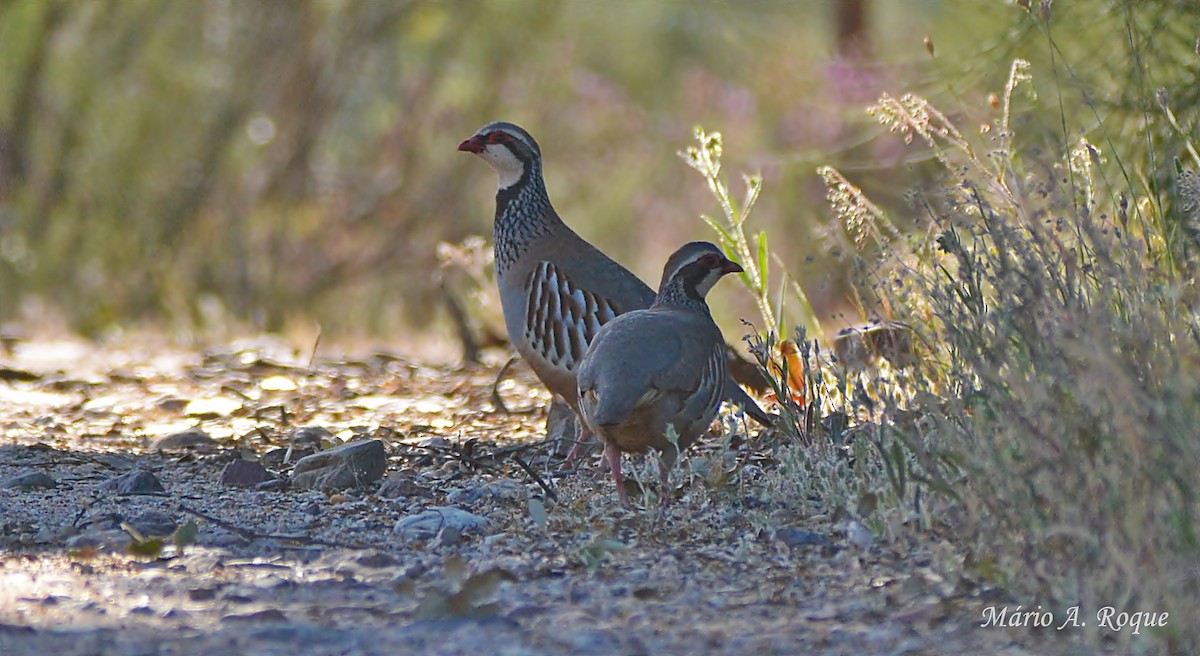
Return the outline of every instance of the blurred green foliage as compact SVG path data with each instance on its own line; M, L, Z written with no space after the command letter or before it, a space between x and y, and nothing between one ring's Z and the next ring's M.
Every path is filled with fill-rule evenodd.
M239 325L272 330L316 318L332 334L388 334L436 319L435 243L490 232L494 180L484 166L455 151L455 144L487 120L508 119L528 127L542 143L551 195L569 223L648 279L654 279L665 252L706 232L694 218L714 210L712 199L676 156L699 123L725 134L728 171L763 172L765 192L754 219L818 306L829 312L846 303L835 223L824 208L816 166L828 162L868 179L858 181L878 198L900 202L911 180L899 150L870 138L880 131L861 111L881 91L918 87L932 95L980 105L1003 77L994 57L1039 38L1035 22L1011 4L990 0L866 0L866 37L858 57L846 58L833 28L838 3L773 0L730 2L536 1L235 0L84 2L65 0L0 1L0 301L0 322L59 317L88 335L134 323L203 330ZM730 294L727 313L754 315L753 300ZM1119 29L1103 63L1124 66ZM1119 90L1101 86L1096 95L1119 101ZM931 58L921 43L930 34L938 55ZM1097 0L1077 5L1121 6Z
M272 330L312 316L333 332L372 334L429 322L435 243L490 231L492 181L487 172L453 147L486 120L502 118L526 124L544 144L552 193L569 222L651 278L665 252L698 233L692 221L707 203L675 155L699 120L722 127L753 167L772 167L776 205L767 211L804 245L814 218L811 169L797 153L813 148L814 116L859 112L824 104L823 68L830 59L830 3L536 2L412 2L329 0L259 2L128 0L119 3L11 0L0 5L0 320L62 316L73 327L93 335L119 324L147 321L174 328L219 328L230 323ZM913 15L884 8L879 19L906 18L907 32L885 32L905 45L942 3L925 1Z

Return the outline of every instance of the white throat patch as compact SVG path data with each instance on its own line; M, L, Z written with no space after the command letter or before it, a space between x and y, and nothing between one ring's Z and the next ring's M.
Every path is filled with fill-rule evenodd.
M483 159L495 170L498 176L498 186L500 190L507 189L520 180L525 171L524 164L506 147L500 144L487 144L479 156Z
M708 272L706 276L702 279L697 286L697 291L702 298L706 297L708 293L723 276L724 274L716 269Z

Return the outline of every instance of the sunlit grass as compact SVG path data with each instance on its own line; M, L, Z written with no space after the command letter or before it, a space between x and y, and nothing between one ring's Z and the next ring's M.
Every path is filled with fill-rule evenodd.
M1130 612L1168 612L1176 621L1144 632L1172 654L1196 643L1200 545L1197 535L1200 444L1194 430L1200 418L1200 322L1196 314L1194 221L1196 213L1194 126L1172 110L1173 89L1132 81L1156 98L1145 98L1147 138L1130 140L1120 114L1099 125L1064 113L1068 105L1099 106L1065 61L1049 69L1015 59L991 116L950 115L919 94L883 94L869 113L905 143L932 155L941 169L934 181L911 191L904 212L877 204L837 167L821 168L831 204L855 249L857 293L865 319L884 319L913 332L914 359L897 367L881 358L868 368L820 355L800 330L802 377L787 376L772 334L754 338L754 350L783 405L783 430L819 455L834 445L849 445L842 461L858 467L856 487L828 485L841 479L812 466L799 469L825 495L883 536L950 534L961 554L962 574L1028 604L1064 610L1078 603L1089 614L1108 604ZM1057 142L1028 127L1039 76L1050 76L1063 125ZM1128 633L1102 636L1126 644L1142 639ZM1133 42L1145 16L1130 17ZM1174 161L1173 172L1162 182L1161 163ZM1051 32L1048 48L1063 53ZM1153 69L1134 67L1135 78Z

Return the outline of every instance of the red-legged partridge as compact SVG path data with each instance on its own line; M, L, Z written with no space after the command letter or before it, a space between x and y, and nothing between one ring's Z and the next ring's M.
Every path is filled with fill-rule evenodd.
M743 271L741 266L727 259L714 244L694 241L677 250L665 265L657 299L650 309L631 311L602 326L578 367L579 410L586 427L605 441L605 453L622 505L628 505L620 464L622 452L642 453L650 447L660 452L661 505L666 505L670 497L669 474L680 452L689 447L712 423L727 387L725 342L706 305L705 295L724 274Z
M486 124L457 148L478 155L494 169L498 176L494 230L495 269L506 326L511 342L547 388L579 412L575 372L589 345L602 326L624 312L651 307L656 293L636 276L583 239L563 222L551 204L543 179L541 150L532 136L522 128L504 121ZM771 420L736 383L729 381L727 399L742 407L753 418L767 427ZM578 446L591 437L583 421Z

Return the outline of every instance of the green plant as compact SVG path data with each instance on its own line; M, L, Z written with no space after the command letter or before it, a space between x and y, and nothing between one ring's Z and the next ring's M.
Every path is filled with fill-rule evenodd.
M1193 431L1200 419L1200 325L1192 309L1198 298L1174 228L1149 184L1137 195L1113 180L1130 179L1150 163L1127 158L1118 150L1105 152L1085 138L1072 139L1048 155L1023 146L1013 126L1012 96L1031 80L1032 69L1020 60L1012 66L1000 116L988 141L970 138L922 96L884 97L870 110L886 127L933 152L952 184L913 198L928 220L924 230L901 237L890 218L835 169L822 169L834 208L860 244L883 246L890 264L864 283L863 297L880 298L929 345L910 381L912 403L890 402L885 410L893 442L878 442L886 463L911 467L888 472L896 484L903 475L964 511L959 536L981 575L1018 592L1064 606L1081 603L1094 609L1106 603L1175 613L1184 621L1154 632L1170 646L1196 639L1194 613L1200 581L1193 564L1200 555L1196 527L1200 514L1200 446Z
M771 255L766 232L761 230L755 235L753 247L746 231L746 224L762 189L763 181L761 174L743 174L742 179L746 190L740 205L735 199L721 174L722 137L719 132L708 133L698 125L693 132L697 143L678 154L703 177L709 190L715 198L721 210L720 220L701 214L702 220L716 233L719 244L730 258L740 263L745 270L738 277L747 290L751 292L766 330L781 334L785 325L785 291L790 289L799 303L802 320L819 329L819 324L804 291L787 273L783 267L781 284L777 287L775 301L771 300L769 277Z
M1170 624L1144 631L1169 653L1184 653L1199 640L1200 574L1193 565L1200 556L1200 446L1194 428L1200 421L1200 295L1195 287L1197 202L1195 112L1170 100L1196 93L1169 70L1158 87L1145 54L1165 49L1170 38L1147 46L1148 24L1158 18L1194 10L1157 3L1105 2L1105 16L1125 29L1130 62L1119 102L1096 92L1051 28L1048 10L1035 17L1053 55L1047 64L1014 59L990 116L980 119L969 109L946 114L921 94L882 95L869 113L888 129L932 157L938 171L908 197L919 221L873 201L837 167L820 167L832 208L856 249L857 293L865 313L878 312L912 329L916 357L907 370L876 362L869 371L840 371L804 350L802 379L777 364L778 306L770 304L762 271L745 277L770 330L750 337L752 349L782 404L783 427L794 436L825 435L797 452L793 446L773 482L779 495L796 494L802 475L806 491L861 515L876 533L932 528L953 536L970 576L1001 586L1012 596L1063 608L1078 604L1093 614L1102 606L1171 614ZM747 177L747 201L736 207L720 177L720 141L698 129L699 146L686 153L722 206L724 221L705 219L732 252L746 258L751 249L743 227L761 182ZM1037 73L1050 68L1059 129L1046 135L1029 116L1045 111ZM830 442L844 444L853 457L824 458ZM840 412L849 431L827 430ZM849 461L861 486L846 485ZM797 386L804 402L791 402Z

